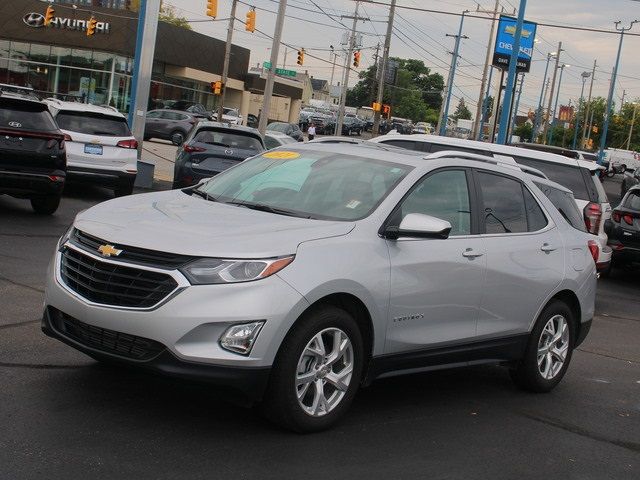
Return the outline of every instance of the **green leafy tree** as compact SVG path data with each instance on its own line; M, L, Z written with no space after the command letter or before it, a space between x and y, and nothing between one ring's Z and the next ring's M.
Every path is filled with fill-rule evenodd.
M531 138L532 130L533 129L532 125L526 122L518 126L513 130L513 135L515 135L520 137L521 141L527 141Z
M461 119L465 120L469 120L472 118L472 114L466 105L464 98L461 98L451 119L457 120Z
M172 5L165 5L164 2L161 2L159 17L159 20L185 29L192 30L192 28L185 17L180 16L177 12L176 8ZM140 6L140 0L131 0L127 8L132 11L138 11Z

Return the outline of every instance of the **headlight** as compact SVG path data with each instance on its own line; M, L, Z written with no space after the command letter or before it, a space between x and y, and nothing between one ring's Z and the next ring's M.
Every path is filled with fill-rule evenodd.
M288 256L279 258L252 260L237 260L206 258L197 260L184 267L181 271L193 285L234 283L253 281L268 277L280 271L294 260L295 256Z
M70 226L60 238L57 245L57 250L61 249L64 244L69 240L73 232L74 229L73 222Z
M260 321L243 324L231 325L220 338L220 344L222 348L236 353L245 354L250 353L252 347L265 321Z

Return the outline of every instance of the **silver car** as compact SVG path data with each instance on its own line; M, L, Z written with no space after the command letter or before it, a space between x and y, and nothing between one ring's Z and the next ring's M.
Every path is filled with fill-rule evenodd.
M42 330L94 358L178 376L215 382L262 404L269 419L296 431L315 431L329 427L345 413L359 388L381 377L470 364L504 362L518 386L537 393L554 389L566 372L573 350L586 338L594 314L597 244L585 230L571 192L532 169L525 172L512 163L459 152L443 152L427 155L365 142L353 144L295 144L267 151L191 188L144 194L107 201L80 213L60 241L49 268Z

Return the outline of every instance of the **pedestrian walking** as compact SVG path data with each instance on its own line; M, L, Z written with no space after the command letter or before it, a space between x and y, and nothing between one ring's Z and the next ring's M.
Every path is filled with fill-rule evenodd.
M313 140L316 134L316 129L314 123L311 123L309 126L307 131L308 135L308 140Z

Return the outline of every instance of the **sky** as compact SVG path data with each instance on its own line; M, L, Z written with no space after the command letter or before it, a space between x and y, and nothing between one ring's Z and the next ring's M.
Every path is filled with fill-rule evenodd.
M598 61L593 90L594 95L606 97L620 39L618 35L539 26L531 70L526 76L518 114L524 114L537 107L543 81L547 53L557 50L558 41L562 41L561 63L569 65L564 71L560 94L560 104L576 103L581 94L582 80L581 73L592 69L594 60ZM492 11L496 0L398 0L391 46L391 56L421 59L427 66L447 79L454 39L445 35L458 33L460 17L412 10L399 7L413 7L457 13L468 10L475 15L476 7ZM356 2L352 0L288 0L282 41L294 47L307 49L304 67L296 66L296 52L289 49L286 61L286 68L308 71L317 78L329 79L331 75L330 51L332 44L340 54L342 39L346 30L342 24L350 28L352 20L339 17L353 14ZM615 21L621 21L620 26L627 26L640 15L640 0L528 0L525 17L528 21L558 25L588 27L615 31ZM457 72L454 83L452 107L463 97L470 109L475 113L490 30L490 21L466 17L462 34L470 38L462 40ZM630 32L639 36L625 35L614 99L618 107L625 89L627 102L640 98L640 22ZM164 0L176 8L181 15L191 20L201 20L192 24L193 30L225 40L232 0L220 0L217 20L206 20L206 0ZM357 30L362 33L362 55L360 70L373 64L376 44L383 44L389 10L388 6L372 4L361 1L359 15L370 19L358 22ZM236 22L233 43L251 49L251 66L269 59L271 40L258 32L246 32L242 23ZM273 34L278 0L241 0L235 17L243 19L251 4L257 11L256 28L269 35ZM519 5L519 0L500 0L501 8L511 14ZM334 84L341 79L343 69L336 66ZM279 66L284 66L284 49L280 47ZM351 72L349 86L357 81L355 72ZM345 59L344 55L337 60L341 65ZM389 5L390 0L378 0Z

